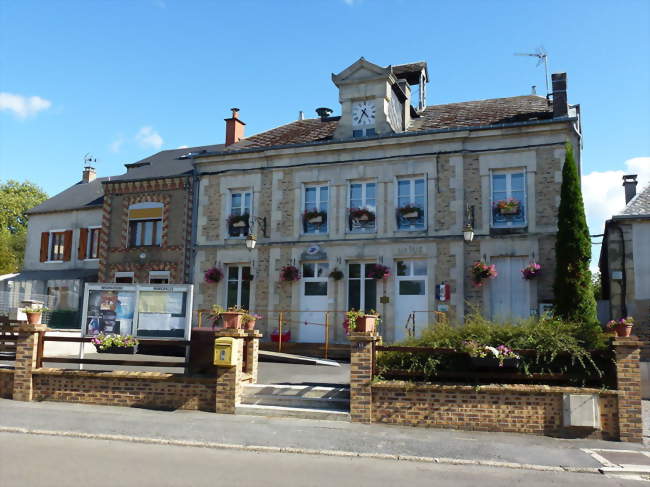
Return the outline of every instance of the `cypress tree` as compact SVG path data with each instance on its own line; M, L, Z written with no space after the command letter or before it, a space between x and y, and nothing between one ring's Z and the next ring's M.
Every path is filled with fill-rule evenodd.
M578 171L574 158L572 146L567 143L566 148L566 156L562 174L561 199L558 214L558 231L555 245L556 269L554 285L555 303L555 313L560 317L567 320L590 325L597 325L596 305L592 289L589 266L591 258L591 244L588 227L586 221Z

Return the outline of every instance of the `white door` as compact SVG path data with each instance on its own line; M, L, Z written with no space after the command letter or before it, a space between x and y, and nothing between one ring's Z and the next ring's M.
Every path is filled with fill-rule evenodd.
M415 333L418 337L422 330L428 326L429 313L423 312L428 310L427 275L427 260L402 260L396 262L396 288L395 311L395 341L400 341L407 338L407 324L411 330L415 323Z
M299 342L318 343L323 343L325 340L325 312L328 308L328 286L329 264L313 262L314 263L303 263L302 268L302 276L301 285L302 287L299 338Z
M491 303L491 312L493 320L509 320L530 317L529 281L522 278L521 269L527 265L528 259L524 257L504 257L492 259L491 264L496 264L497 277L489 281L488 285L490 289Z

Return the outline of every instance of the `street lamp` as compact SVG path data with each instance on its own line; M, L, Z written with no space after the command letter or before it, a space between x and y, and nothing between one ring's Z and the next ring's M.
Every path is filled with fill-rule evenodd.
M251 251L255 248L256 244L257 237L253 234L249 234L246 238L245 241L246 247L247 247L249 251Z
M463 230L463 236L465 243L469 243L473 241L475 233L472 225L474 220L473 215L474 211L474 207L468 204L466 212L466 220L467 222Z

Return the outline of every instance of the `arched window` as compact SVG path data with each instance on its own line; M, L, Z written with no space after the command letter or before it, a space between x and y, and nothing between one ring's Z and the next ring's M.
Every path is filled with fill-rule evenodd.
M154 246L161 246L162 238L162 222L163 204L155 202L144 202L131 205L128 210L129 214L129 247Z

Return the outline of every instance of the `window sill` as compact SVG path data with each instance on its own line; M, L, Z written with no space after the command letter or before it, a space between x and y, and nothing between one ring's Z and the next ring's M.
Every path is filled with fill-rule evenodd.
M42 262L48 264L53 263L62 263L66 261L60 260L48 260L46 261Z
M82 260L84 262L94 262L99 261L99 258L87 258Z
M522 226L502 227L490 227L490 235L498 236L499 235L504 235L523 234L528 233L528 228L527 224Z
M141 246L132 246L126 247L130 250L146 249L159 248L163 248L162 245L145 245Z

